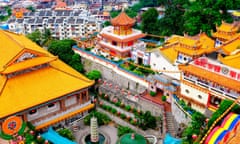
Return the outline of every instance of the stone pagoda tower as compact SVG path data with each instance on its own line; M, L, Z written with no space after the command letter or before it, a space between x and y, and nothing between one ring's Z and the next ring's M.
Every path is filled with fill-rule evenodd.
M92 117L91 120L90 127L91 141L91 142L95 143L99 141L99 136L98 127L97 118L96 117Z

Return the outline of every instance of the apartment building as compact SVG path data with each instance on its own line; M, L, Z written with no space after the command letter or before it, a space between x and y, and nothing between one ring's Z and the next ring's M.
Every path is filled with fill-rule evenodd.
M101 21L99 21L92 15L91 15L89 11L85 10L54 10L56 11L48 10L40 10L42 11L24 13L24 17L20 19L16 19L15 17L10 18L8 21L10 31L13 31L19 33L26 34L31 33L37 29L41 31L41 32L45 29L50 29L52 33L52 37L56 38L57 39L63 39L82 36L87 36L85 35L91 34L95 32L99 32L101 28Z

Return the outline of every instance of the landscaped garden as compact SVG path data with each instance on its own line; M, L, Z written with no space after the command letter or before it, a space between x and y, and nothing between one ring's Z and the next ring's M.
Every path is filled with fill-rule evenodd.
M133 125L138 127L143 130L145 130L149 128L154 129L157 127L156 120L157 122L157 118L151 115L152 114L148 111L144 112L139 109L138 109L133 106L127 105L123 103L123 102L116 98L110 100L108 96L104 94L102 94L100 95L101 99L98 104L99 104L99 107L111 113L128 122Z
M140 76L152 74L156 73L152 70L151 70L149 65L144 65L138 66L132 63L135 63L131 60L127 60L129 61L125 61L124 63L120 64L120 68L121 67Z

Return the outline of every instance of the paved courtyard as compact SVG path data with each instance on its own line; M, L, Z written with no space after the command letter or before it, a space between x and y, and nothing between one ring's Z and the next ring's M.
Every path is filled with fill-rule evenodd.
M116 144L118 138L117 133L117 128L112 124L108 124L110 125L107 125L99 127L99 131L101 134L101 132L105 134L110 138L110 143L108 144ZM84 136L86 136L86 134L90 133L90 127L83 124L83 120L81 120L77 123L77 127L79 127L75 130L73 130L74 135L75 135L76 140L79 144L83 144L82 143L81 141Z

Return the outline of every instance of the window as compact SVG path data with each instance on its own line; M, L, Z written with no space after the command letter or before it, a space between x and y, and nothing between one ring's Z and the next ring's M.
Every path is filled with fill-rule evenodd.
M55 106L55 103L52 103L48 105L48 108L51 108Z
M197 96L199 97L197 98L202 99L202 96L200 95Z
M36 112L37 114L37 110L35 109L33 110L32 110L28 113L31 115L35 114Z
M185 89L185 91L188 95L190 93L188 89Z

